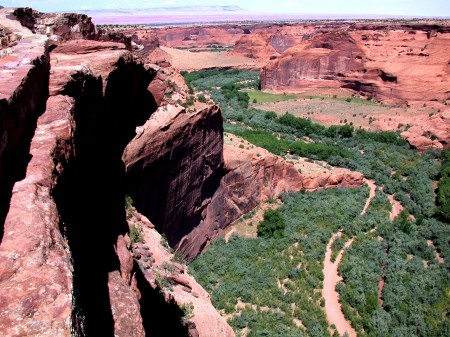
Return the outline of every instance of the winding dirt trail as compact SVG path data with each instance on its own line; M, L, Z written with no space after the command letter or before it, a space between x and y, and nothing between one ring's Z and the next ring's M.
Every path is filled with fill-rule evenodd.
M336 284L342 280L338 273L338 268L343 255L345 251L353 242L354 238L348 240L338 254L334 263L331 261L332 249L331 249L334 242L337 238L342 236L342 230L332 236L326 247L326 251L323 270L324 276L322 295L325 300L325 311L329 325L334 324L339 334L344 335L347 331L348 337L357 337L357 333L351 326L350 322L346 320L341 308L341 304L339 302L339 295L336 290ZM370 192L363 209L360 214L364 215L376 194L376 190L377 186L373 180L365 179L365 183L369 186ZM395 200L392 195L388 195L388 198L392 206L392 209L389 215L390 219L393 220L398 216L403 209L403 207L400 202ZM384 281L383 277L378 286L379 290L379 298L382 302L382 293L384 286ZM370 233L377 231L377 226L370 231Z
M338 267L344 252L352 243L354 239L353 238L347 241L343 249L338 254L334 263L331 262L332 246L335 240L342 235L342 232L338 232L333 235L328 244L327 244L323 270L324 276L322 295L325 300L325 311L329 325L334 324L338 332L342 336L346 331L349 337L356 337L357 335L356 331L352 328L350 324L346 319L341 309L341 305L339 302L339 295L335 289L338 282L342 280L338 273Z
M389 215L391 221L395 219L401 213L404 208L402 204L398 201L394 199L393 195L388 195L388 198L392 206L392 209Z
M369 206L371 201L372 201L376 194L376 190L377 186L376 187L375 181L366 179L364 179L364 182L368 185L370 189L370 193L368 198L367 199L364 207L360 214L363 215L366 213L367 209Z

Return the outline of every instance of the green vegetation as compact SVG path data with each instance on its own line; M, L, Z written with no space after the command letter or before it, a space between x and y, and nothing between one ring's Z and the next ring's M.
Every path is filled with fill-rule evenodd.
M283 205L276 211L265 212L264 221L257 226L258 238L252 239L232 236L228 242L218 240L191 265L195 277L211 293L214 306L233 316L230 321L237 334L244 328L249 328L249 336L330 336L322 307L325 301L321 298L323 261L326 245L333 234L342 229L344 235L331 246L333 260L348 239L356 239L343 256L340 267L343 282L338 285L344 313L361 336L450 336L450 328L447 316L450 311L450 227L448 222L450 193L450 151L429 151L421 155L411 149L396 133L386 132L374 133L355 129L350 125L325 127L287 113L279 118L275 113L248 108L248 100L256 98L248 95L258 87L258 73L233 70L222 72L214 71L186 73L186 79L194 92L205 91L222 107L225 131L239 136L278 155L304 156L313 160L326 160L329 164L361 172L380 187L364 216L359 216L368 194L368 188L329 190L307 193L293 193L282 196ZM385 194L391 194L405 206L405 210L394 222L389 219L391 206ZM378 282L385 280L382 306L378 302ZM432 182L440 178L436 204ZM301 321L305 329L298 327L293 319ZM435 258L436 253L444 259L444 264ZM249 98L240 97L240 93L246 93Z
M182 311L183 312L182 323L186 325L191 318L194 317L194 313L193 312L194 308L194 304L191 302L187 302L189 303L185 303L181 304L180 308Z
M253 103L275 102L295 99L298 97L295 95L289 94L283 93L285 94L275 94L259 91L261 90L256 90L252 89L254 90L248 90L244 91L249 95L251 101L257 100Z
M441 168L441 178L439 182L438 190L437 203L438 206L437 211L438 215L441 219L445 221L450 222L450 150L445 150L442 154L442 158L443 160Z
M144 238L143 237L143 231L142 226L138 223L131 223L130 226L130 230L129 235L132 243L143 242ZM126 197L125 195L125 207L126 217L129 222L132 219L133 215L133 201L131 197L127 195Z
M131 219L133 211L133 201L131 197L127 195L126 197L125 195L125 205L126 217L127 219Z
M450 325L446 317L450 308L450 292L448 272L448 266L439 263L435 258L433 249L427 245L426 240L430 238L430 230L436 225L427 220L419 222L413 222L401 216L393 222L384 222L378 233L363 237L354 242L346 254L339 268L343 281L338 287L343 305L343 311L352 322L353 326L361 336L448 336ZM384 275L386 282L382 294L384 301L382 307L378 303L378 283ZM449 234L448 225L441 224L447 238ZM378 234L382 236L383 240L377 239Z
M130 225L130 238L132 243L143 242L144 238L143 237L143 230L141 225L139 224L134 224Z
M326 190L313 193L294 193L283 196L283 205L276 211L285 221L284 237L275 238L268 236L250 239L233 236L227 243L222 239L215 242L207 251L191 264L190 269L198 281L210 292L214 305L228 314L235 314L230 322L236 332L245 327L251 328L248 336L315 336L320 337L329 336L326 319L320 303L321 296L323 259L326 245L332 233L342 229L354 233L361 231L359 214L368 195L368 188L342 189ZM234 309L239 300L244 303L257 305L256 311L249 307L243 310L241 316L235 315L242 310ZM307 329L307 333L295 325L294 318L299 319ZM261 307L268 307L268 311L262 311Z
M257 233L259 237L268 237L281 238L284 234L285 224L284 219L281 214L278 210L268 209L264 214L264 219L258 226Z

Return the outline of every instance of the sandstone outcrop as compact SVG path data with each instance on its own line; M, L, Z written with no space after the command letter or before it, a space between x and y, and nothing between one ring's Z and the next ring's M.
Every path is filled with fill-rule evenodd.
M9 36L15 37L4 41L9 45L3 47L0 54L0 102L0 221L2 225L0 229L0 240L3 233L3 224L9 204L13 184L24 177L26 166L29 160L29 151L31 139L35 131L38 117L44 112L48 93L48 83L50 63L47 45L45 36L32 34L27 28L23 27L16 21L7 19L7 15L10 15L11 10L0 9L0 27L10 32Z
M384 131L401 131L401 137L407 140L410 145L420 151L424 151L431 148L448 148L450 145L450 109L446 109L445 111L431 114L418 114L414 116L407 117L403 116L379 115L373 118L373 125Z
M131 286L131 249L126 227L123 184L124 170L120 157L124 147L134 134L134 128L144 122L156 108L156 103L147 88L156 73L153 69L135 61L131 54L124 48L108 42L84 41L71 41L56 48L52 54L52 67L50 81L52 99L70 96L75 100L71 117L71 138L62 138L58 149L54 151L58 169L55 178L56 184L52 192L61 220L61 230L68 241L73 263L74 279L73 283L74 293L72 324L77 334L99 335L144 336L144 327L137 298ZM95 248L95 259L90 252L86 247ZM79 44L80 53L74 53L75 44Z
M67 97L51 98L53 107L49 109L39 118L37 129L30 148L31 159L24 179L14 185L9 212L4 225L5 232L0 247L0 335L7 336L37 335L44 336L70 336L72 325L71 317L72 309L72 272L68 247L59 229L59 218L57 208L51 196L51 191L54 186L53 173L56 169L51 152L57 147L60 137L70 137L71 129L69 121L73 100ZM26 118L33 118L30 113Z
M158 29L156 31L161 44L170 47L194 47L192 46L201 47L205 47L213 45L228 46L233 46L238 39L244 34L249 31L249 28L231 24L225 24L223 25L209 25L199 26L177 27L170 27Z
M315 36L310 40L308 40L289 49L275 62L267 66L261 70L261 89L267 90L278 91L276 90L287 91L291 88L300 89L308 87L318 87L323 86L336 87L340 87L339 77L343 77L351 72L361 72L363 68L362 60L363 54L362 50L354 42L347 32L330 32Z
M2 127L0 161L2 236L0 243L0 335L11 336L35 335L44 336L124 336L165 335L166 328L161 322L170 320L182 327L182 336L208 336L211 331L217 336L234 336L233 331L212 306L207 293L187 274L171 278L176 285L175 295L168 292L164 298L155 288L149 298L149 289L154 282L144 284L136 276L137 261L133 262L133 255L125 211L125 172L121 156L125 146L135 134L136 126L142 125L158 106L151 92L156 87L150 85L158 70L158 66L142 64L135 59L122 43L62 38L51 54L51 69L46 36L34 33L5 17L6 9L0 17L2 31L14 32L14 38L6 40L10 49L0 60L2 78L0 122ZM216 160L221 163L221 137L215 140L217 149L199 149L206 158L202 163L213 167L205 170L214 173ZM191 298L189 302L195 303L194 317L182 318L180 306L187 301L187 293ZM216 118L211 132L221 130L221 117L216 106L208 112ZM170 307L161 321L155 321L148 312L164 311L164 307ZM161 236L151 242L153 251L161 245ZM163 92L167 89L168 73L160 74L165 85ZM208 156L209 150L219 152L217 159ZM174 263L175 268L185 273L186 268ZM181 128L186 120L182 118L176 122ZM152 226L140 217L141 223ZM202 128L208 133L209 124Z
M34 33L46 35L56 40L65 40L82 38L89 39L94 39L97 35L96 27L92 22L90 17L84 14L66 13L41 13L30 8L17 8L14 12L14 14L23 26L29 28Z
M123 167L120 156L127 139L133 137L135 125L142 124L157 107L147 88L155 74L153 70L135 62L128 51L106 44L89 42L83 56L77 57L74 49L61 47L59 54L52 55L51 74L45 35L33 34L26 28L18 28L16 22L1 16L0 25L12 28L19 37L10 54L0 59L2 70L2 90L1 113L2 133L1 172L2 212L9 211L1 223L5 231L0 246L1 269L0 273L1 305L0 334L10 336L36 335L43 336L67 336L75 334L110 335L144 336L139 314L139 304L126 278L117 277L119 271L126 270L114 250L118 238L127 232L123 202L124 190L111 185L110 181L119 181ZM101 138L110 140L98 155L92 144L102 145ZM109 207L117 208L117 212L108 211ZM48 99L50 82L52 87L51 95ZM96 249L94 259L90 249Z
M277 198L280 194L288 191L313 190L332 187L354 187L363 185L363 174L342 169L337 169L332 172L320 172L312 174L300 174L298 169L281 158L250 144L236 143L239 138L234 136L235 140L234 145L222 145L222 118L217 107L210 108L197 112L186 112L182 107L169 105L159 109L144 126L137 129L137 135L124 151L123 160L126 166L128 193L133 197L137 209L154 223L157 230L165 234L171 246L176 248L189 261L201 253L210 242L220 236L228 225L257 206L262 201Z

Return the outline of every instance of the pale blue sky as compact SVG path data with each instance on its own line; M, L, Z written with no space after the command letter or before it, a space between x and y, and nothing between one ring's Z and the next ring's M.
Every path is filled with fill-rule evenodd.
M296 0L182 0L163 0L159 1L151 0L40 0L0 0L0 5L7 7L29 6L45 12L91 9L147 8L162 7L202 5L206 6L215 5L234 5L250 11L260 11L278 13L334 14L371 14L417 16L450 16L450 0Z

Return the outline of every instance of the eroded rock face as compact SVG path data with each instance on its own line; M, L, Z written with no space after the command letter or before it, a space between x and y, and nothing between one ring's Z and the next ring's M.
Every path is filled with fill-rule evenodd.
M363 96L371 97L389 104L405 105L413 101L444 101L449 99L450 70L448 64L448 53L450 42L448 23L442 22L440 26L415 24L407 25L394 24L387 26L374 25L344 24L334 27L330 25L312 34L305 34L299 26L296 34L304 34L301 39L293 39L295 45L261 70L261 86L263 90L274 91L300 91L307 88L322 87L341 87L350 89ZM257 50L261 43L255 42ZM343 26L347 26L346 31L342 31ZM252 37L248 35L247 40L251 41Z
M130 226L141 226L143 242L133 243L133 254L136 268L133 276L140 288L141 313L144 318L153 321L161 320L167 323L164 325L152 324L153 328L150 332L157 336L191 336L208 337L212 336L223 337L231 337L235 335L232 329L216 310L211 303L210 295L196 281L189 273L188 269L184 263L174 261L174 254L170 253L168 248L160 244L165 240L145 217L134 210L132 216L129 220ZM176 321L169 321L169 316L179 316ZM162 300L165 304L158 308L155 304ZM168 312L173 313L168 316ZM184 307L184 310L178 309Z
M83 38L92 39L96 37L97 33L95 26L92 22L90 17L84 14L66 13L48 13L41 13L30 8L17 8L14 13L23 26L29 28L34 33L57 37L57 39L67 40L72 39Z
M125 213L124 166L120 158L124 147L133 136L135 127L143 123L156 108L156 104L147 87L156 74L153 69L135 61L129 52L109 43L89 41L78 42L88 44L81 55L73 52L74 41L56 50L52 60L51 91L53 97L68 96L73 97L75 103L71 117L72 136L64 144L71 144L69 148L65 147L55 159L63 170L56 176L57 182L53 194L61 219L61 228L68 240L73 261L74 279L73 326L77 334L92 336L102 335L143 336L144 329L137 298L131 287L131 276L132 262Z
M14 34L17 40L6 49L6 55L0 55L0 177L0 241L3 233L3 225L11 196L11 191L14 183L24 177L26 166L30 158L29 153L31 139L35 131L38 117L44 112L48 93L49 70L50 64L46 40L45 36L32 34L28 29L23 27L16 21L7 19L10 10L0 9L0 26Z
M127 172L127 184L129 191L135 202L137 209L151 220L159 231L165 233L171 246L175 246L197 226L208 203L219 183L221 176L223 141L222 117L219 108L215 106L196 112L187 112L182 107L169 105L159 109L145 125L137 130L137 135L124 151L123 158Z
M161 44L169 47L190 46L205 47L209 45L218 45L227 46L234 45L235 43L249 28L231 24L227 24L223 25L207 25L203 26L175 27L168 27L155 30L161 43Z
M261 87L265 90L276 90L292 88L299 88L310 86L340 86L337 76L343 76L348 73L362 71L363 67L361 60L363 55L362 50L358 47L350 36L345 32L331 32L316 36L311 40L287 50L279 60L269 65L261 70Z
M143 324L139 314L139 304L131 285L132 261L124 210L123 165L120 159L125 144L133 137L135 126L143 123L156 108L156 103L147 88L155 74L153 69L137 62L122 44L90 41L73 41L60 45L58 53L52 54L51 71L49 80L49 57L46 47L46 36L32 34L28 29L18 27L14 21L10 24L20 37L11 54L0 59L3 75L1 114L2 132L1 175L2 211L6 212L10 202L9 211L2 225L6 231L0 246L0 305L1 309L0 334L7 336L37 335L42 336L98 335L144 336ZM0 23L5 27L7 19L2 17ZM52 88L49 100L49 82Z

